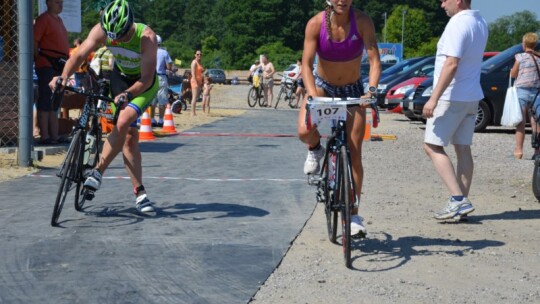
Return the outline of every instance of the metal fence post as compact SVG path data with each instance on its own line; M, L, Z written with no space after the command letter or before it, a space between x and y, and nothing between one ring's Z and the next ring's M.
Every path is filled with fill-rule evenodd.
M33 21L32 19L33 1L22 0L18 0L18 18L19 34L18 38L19 50L19 127L18 154L19 166L24 167L32 166L31 152L33 141L33 77L32 67L33 61Z

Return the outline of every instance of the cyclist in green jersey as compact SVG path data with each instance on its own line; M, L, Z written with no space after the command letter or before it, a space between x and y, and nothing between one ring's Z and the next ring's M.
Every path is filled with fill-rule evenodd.
M103 44L114 54L114 65L110 80L111 88L111 93L117 104L122 96L130 103L125 103L116 125L106 140L97 166L86 174L84 186L93 191L100 189L102 175L118 153L122 152L125 166L132 183L136 198L136 206L138 211L143 213L154 212L153 204L149 199L142 182L142 156L138 145L139 135L136 123L137 119L151 103L159 87L155 71L157 50L158 48L156 35L151 28L143 24L134 22L133 13L130 9L128 2L124 0L114 0L106 7L101 16L101 21L92 28L86 40L81 44L77 53L68 60L61 75L54 78L50 83L50 87L54 90L58 78L62 80L62 85L66 85L67 79L72 75L83 60L94 50Z

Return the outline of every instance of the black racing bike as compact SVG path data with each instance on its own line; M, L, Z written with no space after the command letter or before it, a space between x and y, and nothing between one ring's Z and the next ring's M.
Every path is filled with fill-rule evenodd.
M320 125L324 121L331 121L331 133L326 142L326 150L319 175L308 175L308 183L317 187L317 202L324 203L328 235L330 241L337 244L338 216L339 214L341 225L341 242L346 268L352 268L351 253L351 210L358 207L359 201L352 173L351 159L347 137L346 123L348 106L357 106L363 104L369 104L373 117L373 127L378 126L379 118L376 98L373 94L370 99L356 98L346 98L308 97L307 106L306 124L308 128L314 124ZM366 237L361 233L352 237L359 238Z
M56 175L61 178L53 210L51 221L51 226L58 226L58 221L67 197L71 190L74 190L74 203L76 211L82 211L85 201L93 199L94 195L94 191L83 187L84 177L85 171L93 168L97 165L102 147L102 130L100 121L100 117L104 116L109 102L113 108L115 107L114 100L104 94L104 89L107 84L105 80L96 81L95 79L90 83L94 83L95 90L90 89L87 91L80 89L67 86L62 87L61 81L57 82L52 98L54 100L61 98L66 91L85 96L85 103L83 107L77 123L70 135L71 141L65 157ZM116 124L120 110L125 101L122 97L116 107L119 110L114 111L113 124Z

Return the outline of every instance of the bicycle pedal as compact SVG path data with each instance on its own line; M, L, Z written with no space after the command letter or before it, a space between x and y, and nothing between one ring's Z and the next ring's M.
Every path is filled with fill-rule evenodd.
M320 175L309 174L307 175L308 183L308 184L314 186L318 186L322 179Z
M363 232L360 232L354 235L351 235L351 238L354 239L362 239L366 238L367 234Z
M90 201L95 197L95 193L93 191L89 190L87 190L84 195L85 199L86 200Z

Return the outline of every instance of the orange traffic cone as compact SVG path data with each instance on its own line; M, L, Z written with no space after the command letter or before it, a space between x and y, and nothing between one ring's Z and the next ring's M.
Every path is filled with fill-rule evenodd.
M168 103L165 111L163 127L162 127L161 131L165 133L177 133L175 127L172 112L172 111L169 104Z
M402 109L401 105L399 105L397 106L388 112L393 113L403 114L403 107Z
M371 114L366 114L365 129L363 140L366 141L370 141L371 139L371 125L372 123L371 118ZM372 109L371 111L373 111Z
M151 120L149 116L148 111L145 111L142 116L141 119L141 123L139 131L139 140L154 140L156 139L152 131Z

